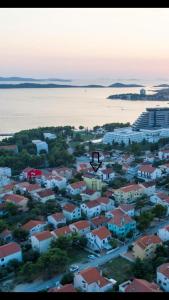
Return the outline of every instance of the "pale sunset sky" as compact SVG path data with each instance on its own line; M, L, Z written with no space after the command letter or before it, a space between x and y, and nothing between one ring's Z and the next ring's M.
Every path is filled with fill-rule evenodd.
M120 76L131 78L169 78L169 8L122 8L52 8L30 9L12 8L14 9L0 8L0 76L21 76L48 77L75 78L119 77Z

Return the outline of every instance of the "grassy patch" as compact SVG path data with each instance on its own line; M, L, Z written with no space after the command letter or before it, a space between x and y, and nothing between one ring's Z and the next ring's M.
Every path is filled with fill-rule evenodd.
M69 256L71 260L71 263L78 262L83 262L87 261L87 258L88 254L85 250L81 249L71 249L73 250L69 251Z
M132 263L121 257L119 257L110 261L101 267L102 271L103 271L103 275L109 278L113 278L113 279L117 280L118 283L121 283L129 279L132 275L132 270L131 272L132 264Z

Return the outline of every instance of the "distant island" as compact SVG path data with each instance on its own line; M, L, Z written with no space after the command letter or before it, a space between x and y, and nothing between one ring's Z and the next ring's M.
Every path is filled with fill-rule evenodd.
M120 88L124 88L139 87L145 87L143 85L135 84L125 84L117 82L118 83L116 83L109 85L109 87Z
M13 76L15 77L0 77L0 81L22 81L26 82L30 81L28 82L32 81L30 82L49 81L53 81L66 82L70 82L73 80L67 79L53 78L41 79L31 78L17 77Z
M168 88L169 86L169 84L162 84L154 86L155 87L159 87Z
M146 95L146 93L144 89L142 89L140 90L140 94L135 93L117 94L108 96L107 99L113 99L128 100L132 100L137 101L135 100L148 101L165 101L169 100L169 88L165 89L164 89L156 91L156 93L152 95Z

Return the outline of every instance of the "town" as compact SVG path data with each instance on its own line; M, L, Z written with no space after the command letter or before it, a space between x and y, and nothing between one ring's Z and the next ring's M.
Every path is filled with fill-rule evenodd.
M147 109L147 114L154 114L156 123L149 124L153 118L146 119L146 123L141 121L134 123L133 128L130 124L116 123L107 124L89 129L81 126L77 129L71 126L57 127L40 127L36 129L23 130L0 142L0 291L33 292L43 291L52 292L158 292L169 291L169 138L169 124L164 122L164 118L169 111L165 108ZM99 153L100 164L96 171L90 164L93 158L93 153Z

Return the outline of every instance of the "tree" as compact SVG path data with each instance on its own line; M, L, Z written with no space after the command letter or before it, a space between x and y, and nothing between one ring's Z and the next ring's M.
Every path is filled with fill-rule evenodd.
M18 208L15 204L11 203L7 202L9 203L6 203L6 205L5 209L9 215L13 216L17 214L18 210Z
M28 231L25 230L21 228L17 228L13 231L13 235L14 239L16 239L17 242L21 242L26 240L27 239L29 234Z
M67 236L59 236L56 241L53 241L52 246L52 248L59 248L63 250L65 249L67 250L72 248L72 241L71 237Z
M6 221L2 220L0 220L0 234L6 227L7 229L7 226Z
M154 214L151 212L145 212L141 214L140 215L138 218L138 229L141 231L143 231L148 228L154 217Z
M65 273L62 278L60 282L61 282L62 285L68 284L73 282L74 275L72 274L74 273L69 272L67 273Z
M81 130L85 129L84 128L84 126L80 125L79 128Z
M158 204L153 208L153 212L155 216L155 217L159 218L159 219L165 216L166 216L167 211L167 207L163 206L159 204Z
M24 281L31 282L36 278L38 274L38 270L32 262L27 262L20 268L19 275L23 280Z
M111 245L113 249L117 247L117 243L116 239L112 238L110 241L110 245Z

